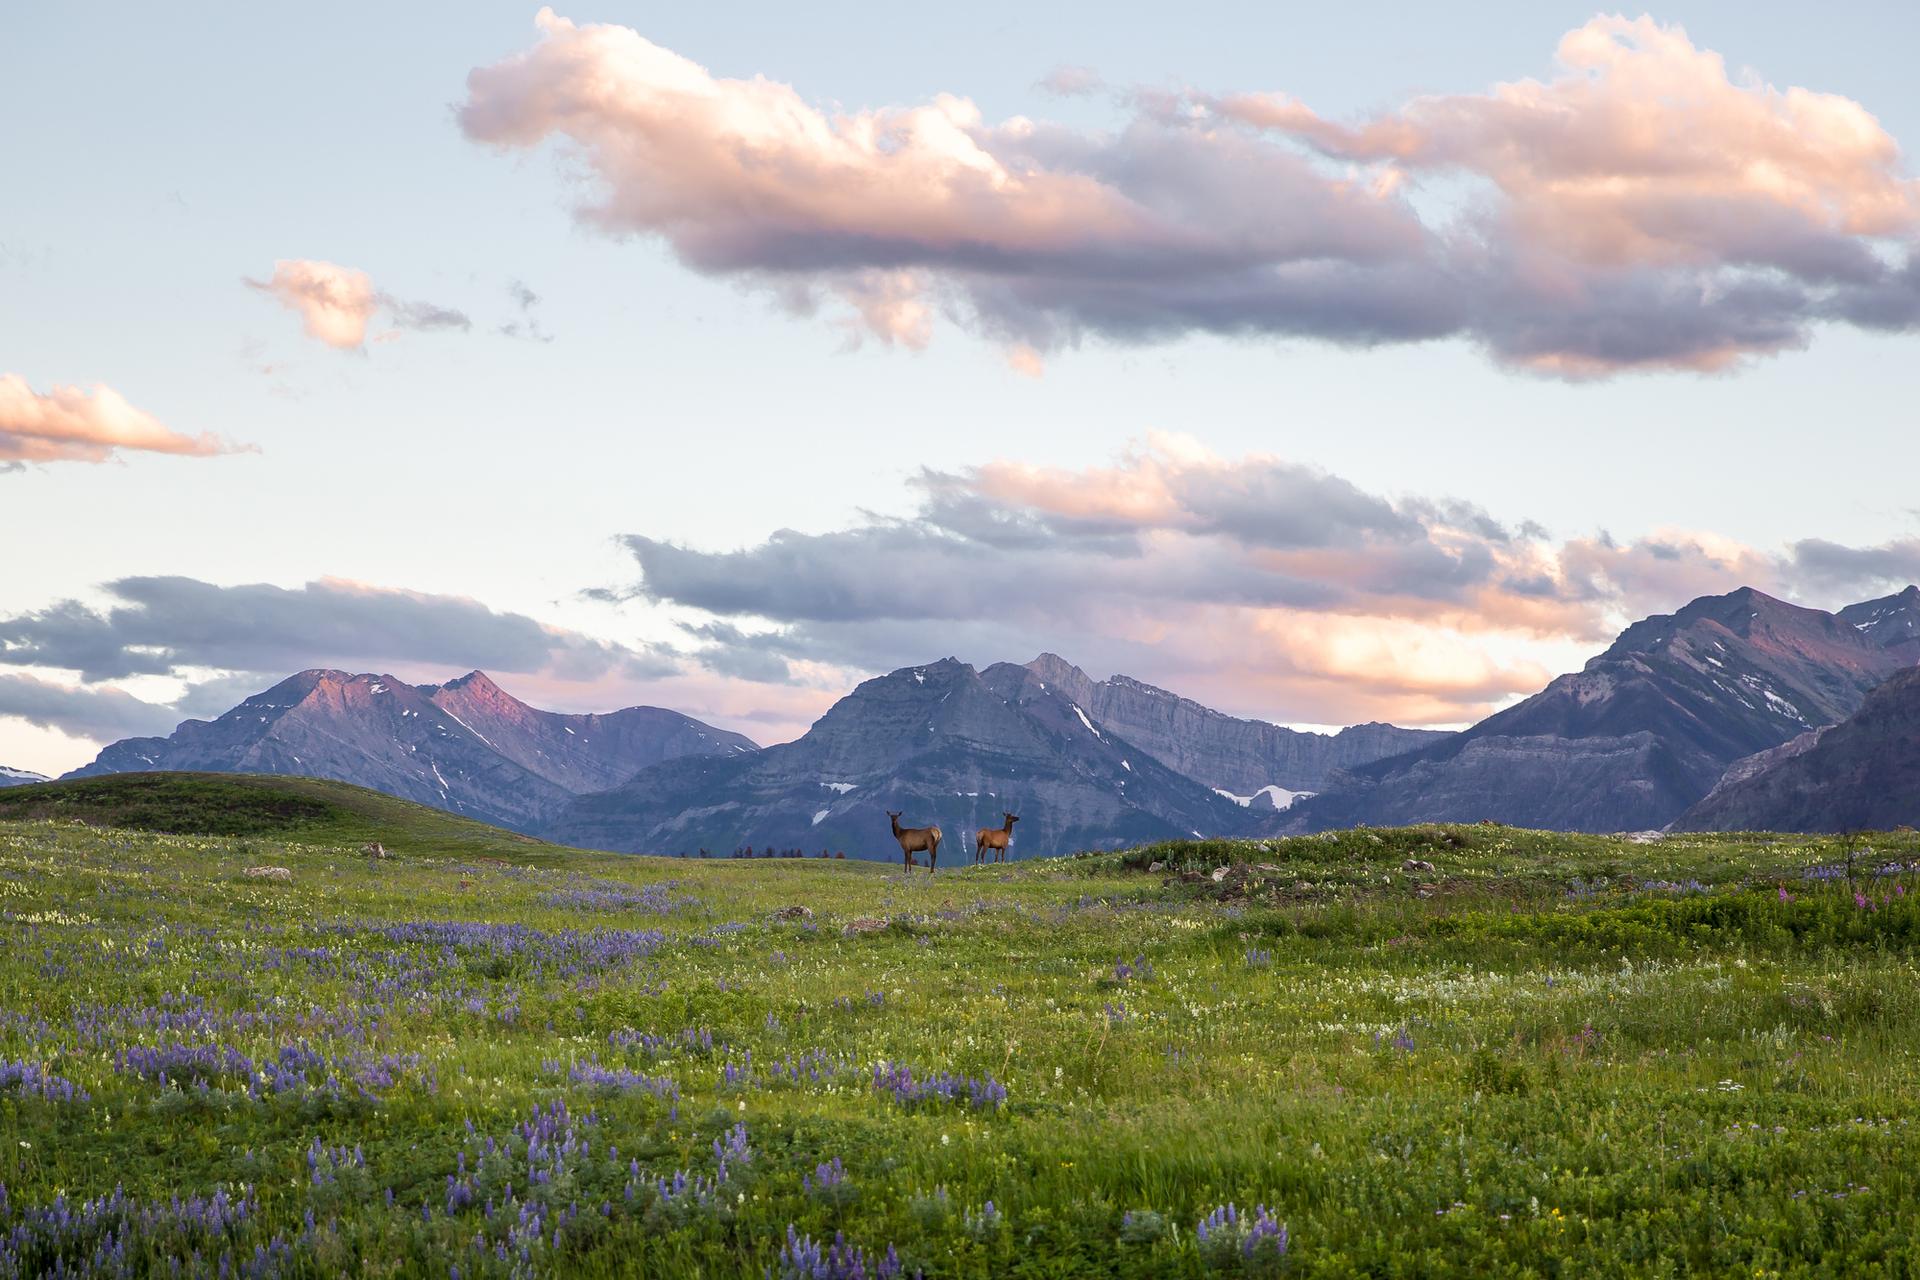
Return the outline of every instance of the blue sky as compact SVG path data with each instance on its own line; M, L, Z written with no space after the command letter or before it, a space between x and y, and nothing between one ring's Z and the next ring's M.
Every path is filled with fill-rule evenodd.
M1801 539L1896 549L1917 534L1911 476L1920 375L1911 329L1815 325L1809 345L1710 374L1630 371L1574 381L1514 369L1465 338L1353 348L1306 339L1167 333L1136 342L1090 334L1049 351L1039 379L1009 369L1003 344L964 323L938 322L924 351L850 337L830 316L796 317L742 277L691 271L659 237L583 227L551 146L503 154L462 134L467 74L534 46L533 5L201 7L192 22L148 5L39 6L0 17L0 113L10 180L0 184L0 368L36 389L103 384L174 430L256 445L258 451L202 458L127 451L104 465L52 461L0 475L0 532L9 547L0 618L109 601L100 584L147 575L293 588L324 578L484 605L651 655L583 676L531 670L506 685L571 708L657 700L768 738L790 733L863 670L893 660L1027 658L1042 643L1104 674L1123 659L1153 662L1154 631L1030 612L997 629L880 617L873 645L765 612L704 609L700 593L611 604L581 594L639 579L626 534L717 552L752 552L783 528L820 538L925 513L924 471L955 477L1001 462L1073 475L1140 454L1150 433L1173 433L1228 468L1253 456L1317 470L1388 501L1460 499L1513 528L1534 521L1551 544L1683 527L1775 557ZM1534 3L1474 6L992 5L939 10L840 5L562 7L575 22L623 25L726 78L768 77L814 103L858 111L965 95L989 123L1023 115L1088 131L1118 127L1132 109L1105 97L1059 98L1035 83L1064 64L1095 69L1111 86L1290 94L1329 120L1355 120L1424 94L1479 94L1498 81L1552 76L1556 42L1595 15L1585 7ZM1920 16L1911 5L1849 5L1813 21L1793 7L1677 3L1653 15L1774 86L1805 86L1855 100L1898 142L1920 137L1906 51L1920 44ZM1287 655L1306 624L1297 617L1215 667L1184 651L1144 674L1247 713L1302 724L1358 719L1394 702ZM469 330L413 332L344 352L304 337L297 316L246 284L294 258L364 270L382 292L463 312ZM1495 654L1505 678L1462 682L1456 716L1431 699L1415 708L1434 723L1463 720L1594 647L1592 628L1480 629L1447 615L1461 647ZM188 656L172 672L90 682L52 657L0 669L64 689L120 688L159 704L222 674L277 674ZM89 758L94 741L41 723L0 715L0 763L54 770ZM452 674L476 649L454 638L362 654L312 651L311 664L386 659L402 675ZM772 641L700 661L686 627L719 617ZM1869 585L1783 571L1775 587L1827 605ZM1340 616L1426 627L1420 612L1367 607ZM1353 660L1392 666L1399 630ZM496 333L531 316L551 342ZM515 281L539 296L528 313L513 301Z

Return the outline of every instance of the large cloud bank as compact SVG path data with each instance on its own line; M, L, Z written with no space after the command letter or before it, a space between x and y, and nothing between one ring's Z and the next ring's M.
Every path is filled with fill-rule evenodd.
M861 328L885 341L921 347L942 315L1005 344L1018 368L1089 335L1139 342L1194 333L1311 338L1352 346L1462 337L1506 364L1572 377L1646 369L1706 370L1805 345L1823 324L1907 332L1920 322L1920 187L1904 173L1897 143L1859 102L1737 74L1676 26L1599 17L1562 39L1551 78L1501 83L1481 93L1417 97L1371 119L1341 124L1280 93L1123 95L1130 115L1111 132L1078 130L1019 117L993 123L966 97L851 112L826 109L777 80L724 78L620 25L578 25L542 9L534 47L471 73L458 121L470 139L508 151L559 141L586 182L579 218L605 234L662 239L693 270L762 284L800 312L836 299Z
M922 472L914 511L826 533L781 532L741 550L702 550L638 534L625 539L641 572L627 593L688 612L695 657L720 675L769 681L814 679L826 668L862 674L953 652L987 662L1053 648L1099 672L1121 671L1241 712L1294 722L1345 723L1374 717L1422 724L1468 722L1595 653L1626 621L1748 583L1788 595L1860 596L1920 577L1920 541L1854 549L1811 539L1771 553L1708 533L1670 528L1622 542L1603 534L1555 541L1536 525L1505 523L1466 502L1372 494L1341 478L1276 457L1220 458L1179 437L1155 437L1107 466L1056 470L1000 461L960 472Z

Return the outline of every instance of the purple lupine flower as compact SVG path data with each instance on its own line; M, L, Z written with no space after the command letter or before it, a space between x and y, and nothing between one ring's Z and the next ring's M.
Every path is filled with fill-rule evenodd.
M836 1155L828 1162L817 1165L812 1174L803 1174L803 1187L809 1191L828 1192L841 1187L845 1182L845 1173L841 1159Z

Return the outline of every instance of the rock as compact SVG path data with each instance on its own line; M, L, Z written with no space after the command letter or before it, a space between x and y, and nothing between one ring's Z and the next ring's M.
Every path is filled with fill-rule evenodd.
M1658 842L1664 838L1664 832L1657 830L1643 830L1625 833L1623 838L1635 844L1648 844Z
M246 869L244 873L247 878L280 881L291 881L291 872L288 868L277 866L254 866Z
M1166 863L1163 861L1153 861L1148 868L1149 873L1158 873L1166 870Z
M1263 872L1276 874L1284 870L1278 865L1266 863L1255 864L1255 869Z
M1433 863L1419 859L1409 858L1403 862L1403 871L1410 873L1423 872L1434 872L1436 869Z
M811 909L803 905L791 905L779 909L773 912L773 918L778 921L801 921L810 920L814 917Z
M1213 870L1210 877L1214 883L1219 883L1225 881L1230 873L1230 868L1226 866L1220 866Z
M884 930L887 926L887 921L871 917L861 917L850 921L844 926L843 932L850 935L873 933Z
M364 844L360 851L364 856L374 859L385 859L388 855L382 843L375 841Z

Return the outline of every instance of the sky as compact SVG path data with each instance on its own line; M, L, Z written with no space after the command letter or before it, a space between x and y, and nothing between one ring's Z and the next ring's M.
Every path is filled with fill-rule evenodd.
M1906 147L1920 132L1904 51L1920 43L1913 5L1840 5L1812 24L1794 7L1683 3L1622 15L1554 3L1391 5L567 6L471 3L314 9L13 6L0 23L0 765L62 772L114 739L205 715L316 664L440 681L481 666L529 702L572 711L664 704L769 742L792 737L861 677L952 653L976 665L1054 650L1101 676L1121 671L1242 714L1298 725L1467 723L1579 665L1628 620L1743 584L1827 608L1920 579L1917 455L1920 193Z

